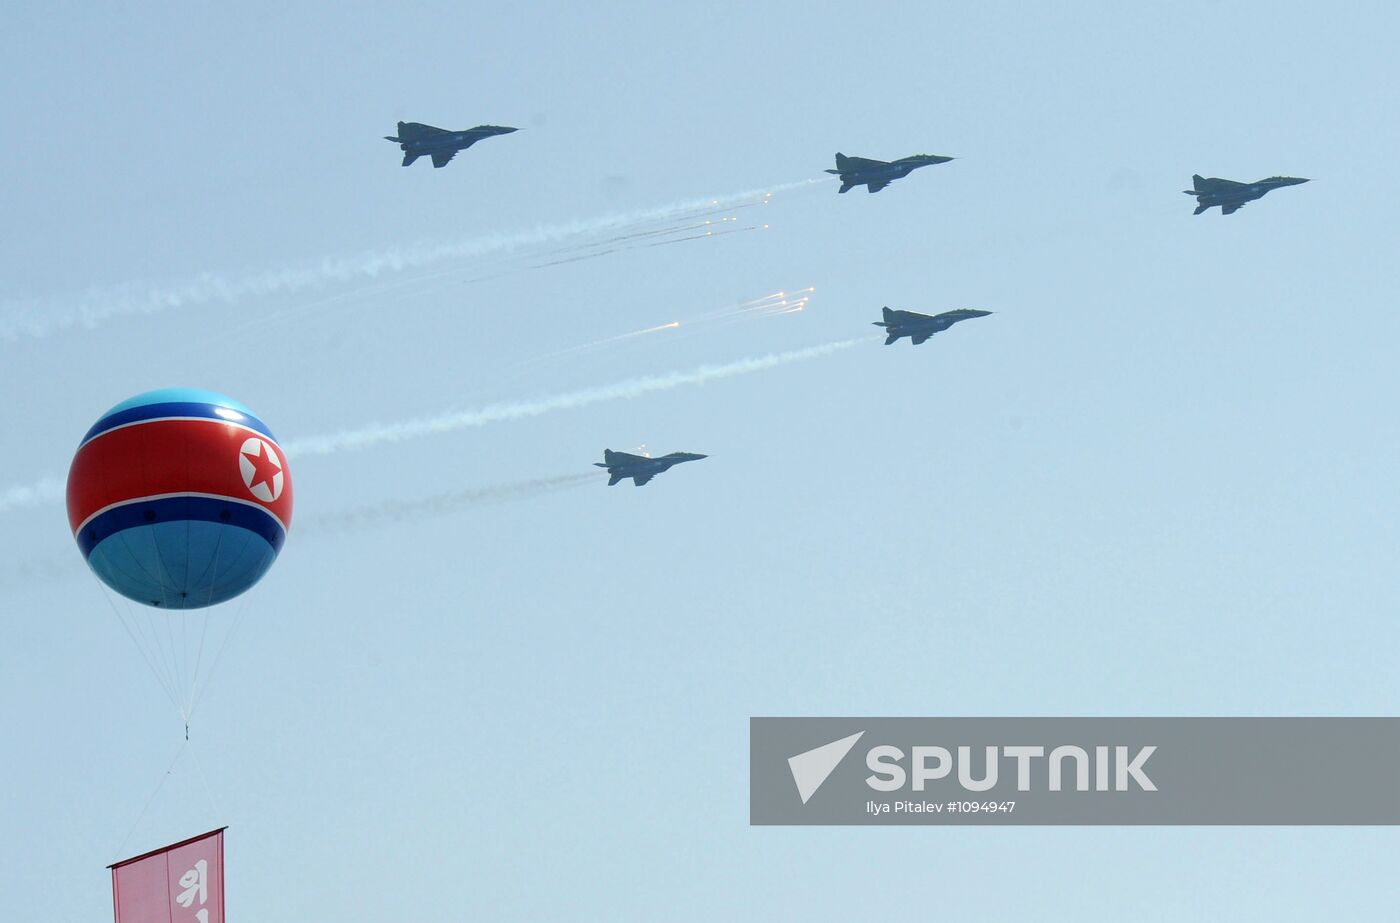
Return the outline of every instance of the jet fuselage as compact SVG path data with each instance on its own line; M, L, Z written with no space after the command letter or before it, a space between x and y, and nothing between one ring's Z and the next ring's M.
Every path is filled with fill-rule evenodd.
M405 141L401 139L386 136L387 140L400 141L401 150L422 155L436 151L455 150L463 150L485 138L512 132L517 129L498 128L490 131L484 131L487 125L477 129Z
M1243 183L1217 178L1206 178L1197 175L1192 178L1194 188L1182 192L1196 197L1198 205L1195 214L1200 214L1210 207L1221 207L1223 214L1231 214L1247 203L1260 198L1275 189L1309 182L1306 178L1286 177L1272 177L1251 183Z
M976 309L959 309L935 315L926 315L911 311L895 310L885 307L883 311L883 320L873 324L885 328L886 334L885 345L891 345L904 336L909 336L913 345L921 344L934 334L942 331L961 321L989 315L993 312Z
M840 176L842 185L839 191L844 192L857 185L866 185L871 193L877 192L893 181L908 176L913 170L925 166L949 162L955 158L938 155L914 155L889 162L856 157L851 157L838 153L836 157L836 169L829 169L825 172Z
M465 150L482 139L518 131L511 127L484 125L461 131L450 131L419 123L409 123L399 122L397 136L385 136L386 140L398 143L405 156L403 165L408 166L421 156L431 156L436 167L445 166L458 151Z
M657 475L668 470L676 464L707 458L703 454L683 452L675 452L655 458L605 450L603 462L593 464L598 467L605 468L610 476L609 486L613 486L621 480L632 477L636 486L641 486Z

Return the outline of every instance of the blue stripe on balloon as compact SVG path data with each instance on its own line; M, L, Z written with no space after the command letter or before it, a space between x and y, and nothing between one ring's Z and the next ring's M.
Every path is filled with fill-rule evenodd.
M86 443L98 435L124 425L166 418L194 418L233 423L246 427L262 434L274 442L275 438L269 429L257 418L251 414L214 404L183 402L166 402L138 406L111 412L98 421L85 435L82 442Z
M152 404L171 403L203 403L226 407L251 416L256 416L247 406L224 395L209 390L192 388L165 388L145 392L134 396L109 409L103 417L125 410Z
M75 537L84 556L89 557L96 546L104 540L125 530L146 527L156 524L191 521L211 523L249 531L260 537L270 546L275 557L285 540L286 532L276 518L260 507L234 501L200 496L177 496L133 501L107 510L92 518Z

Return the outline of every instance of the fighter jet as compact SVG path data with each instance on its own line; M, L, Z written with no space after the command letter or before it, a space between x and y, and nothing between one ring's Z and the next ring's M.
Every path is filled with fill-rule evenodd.
M643 486L655 476L677 464L707 458L703 454L676 452L656 458L608 450L604 451L604 462L594 464L598 467L607 469L609 476L608 486L612 486L629 477L633 480L635 486Z
M1272 177L1249 184L1218 178L1206 178L1193 174L1193 189L1182 192L1196 197L1198 205L1193 214L1200 215L1212 206L1220 206L1222 214L1230 215L1248 202L1260 198L1273 189L1309 182L1306 178L1284 177Z
M435 168L442 168L460 151L485 138L515 132L517 128L483 125L462 131L450 131L419 123L399 121L397 125L398 136L385 136L386 140L398 143L404 152L403 167L410 166L419 156L430 155Z
M891 345L904 336L909 336L913 345L921 344L934 334L947 329L958 322L972 318L987 316L993 312L974 309L959 309L932 316L904 310L893 310L888 307L883 307L883 321L873 323L886 329L887 336L884 345Z
M839 175L842 183L838 193L845 193L857 185L866 185L869 193L875 193L886 187L891 181L905 177L915 169L928 165L945 163L955 158L945 156L920 154L907 157L891 162L855 157L848 157L840 152L835 154L836 169L827 169L826 173Z

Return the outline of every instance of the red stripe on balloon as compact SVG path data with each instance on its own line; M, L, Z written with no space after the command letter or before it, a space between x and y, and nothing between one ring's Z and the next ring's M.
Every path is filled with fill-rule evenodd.
M292 483L281 448L268 438L237 425L215 420L160 420L130 425L102 434L79 448L70 469L67 488L67 506L71 528L75 533L80 525L95 513L111 505L153 495L183 493L213 494L256 503L270 511L289 528L292 510ZM240 464L241 449L248 438L259 438L271 446L282 466L283 483L280 495L270 503L257 498L244 482Z

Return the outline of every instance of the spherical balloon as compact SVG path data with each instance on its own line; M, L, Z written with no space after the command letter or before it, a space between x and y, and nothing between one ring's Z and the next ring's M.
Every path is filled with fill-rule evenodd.
M195 609L229 600L253 586L271 566L284 542L292 515L292 483L282 450L266 425L246 406L216 393L192 389L164 389L141 394L113 407L87 432L72 461L67 484L67 509L74 536L91 569L109 588L139 603L171 609Z

